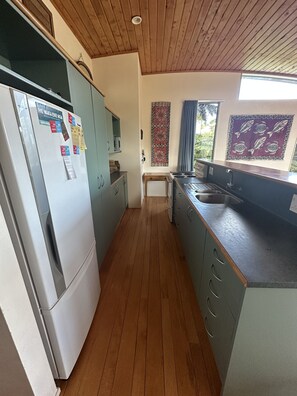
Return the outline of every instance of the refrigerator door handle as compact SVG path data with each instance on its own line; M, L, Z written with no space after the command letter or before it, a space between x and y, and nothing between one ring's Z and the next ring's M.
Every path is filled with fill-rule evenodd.
M55 266L61 275L63 276L63 273L61 264L58 250L54 233L51 216L49 212L46 221L46 227L48 238L49 243L53 259Z

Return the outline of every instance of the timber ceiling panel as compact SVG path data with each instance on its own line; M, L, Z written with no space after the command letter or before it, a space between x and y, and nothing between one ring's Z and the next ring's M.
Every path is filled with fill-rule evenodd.
M92 58L139 51L142 74L193 71L236 71L267 72L297 75L297 0L74 0L51 0L69 26ZM143 20L141 25L133 25L130 18L139 14Z

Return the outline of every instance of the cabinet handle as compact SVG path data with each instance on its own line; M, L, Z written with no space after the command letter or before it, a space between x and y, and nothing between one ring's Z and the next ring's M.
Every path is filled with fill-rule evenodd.
M220 263L224 265L225 264L224 261L223 261L220 259L216 248L214 248L213 251L214 256L216 260Z
M99 176L97 176L98 187L98 191L101 187L101 180Z
M207 324L207 317L205 317L204 320L205 324L205 328L207 333L209 336L209 337L214 338L214 336L212 332L208 329Z
M207 298L207 306L208 310L212 316L216 318L217 316L213 311L210 305L210 300L208 296Z
M192 206L188 206L187 211L187 216L189 221L192 222L191 215L193 211L194 210L190 207Z
M101 187L103 187L105 183L104 184L104 179L102 175L102 173L100 177L101 179Z
M218 299L220 298L218 294L214 291L213 287L213 283L211 279L209 281L209 289L212 294Z
M218 274L217 275L216 269L213 263L211 266L211 271L215 279L216 279L221 282L222 282L222 280Z

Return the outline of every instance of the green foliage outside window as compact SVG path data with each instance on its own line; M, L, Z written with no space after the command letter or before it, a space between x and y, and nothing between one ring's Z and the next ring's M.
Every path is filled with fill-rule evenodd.
M218 107L218 103L199 103L198 106L195 141L194 148L194 162L200 158L212 160L213 158L214 140L215 136L216 122Z
M297 159L294 158L292 161L291 165L290 172L294 172L297 173Z
M297 144L296 144L293 158L291 163L290 170L288 171L293 172L297 173Z

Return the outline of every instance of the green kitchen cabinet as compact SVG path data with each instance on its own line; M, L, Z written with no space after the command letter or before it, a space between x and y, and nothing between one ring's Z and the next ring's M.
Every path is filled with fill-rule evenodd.
M109 220L110 206L110 180L109 165L106 138L106 124L104 100L101 94L68 62L68 71L71 99L75 113L81 117L83 130L87 148L86 155L90 193L97 251L97 257L99 265L101 264L108 248L112 235L112 231Z
M125 211L127 206L126 193L126 175L124 175L118 179L111 187L111 196L113 208L112 212L112 216L113 228L115 229L119 223Z
M107 135L105 111L104 100L101 94L91 85L92 100L96 137L96 149L98 157L98 189L100 190L101 198L100 215L93 220L98 223L98 228L96 240L98 244L97 253L99 263L101 264L104 258L111 241L113 234L113 229L109 220L111 208L110 199L110 180L109 161L107 143Z
M114 153L114 143L113 130L112 113L106 108L105 110L107 134L107 141L108 153L110 154Z
M124 191L124 202L125 210L128 206L128 181L127 174L123 175Z
M224 381L226 376L233 344L237 324L242 304L245 288L233 270L216 243L211 236L207 232L204 253L204 259L201 285L198 298L205 326L214 354L221 379Z
M206 233L206 229L204 225L200 219L198 215L191 205L188 205L186 212L186 227L188 228L186 244L186 257L189 267L197 298L199 294L204 254L204 248Z
M187 263L188 264L196 294L198 299L203 262L204 248L206 229L200 218L181 190L177 187L176 191L175 202L175 220L182 243Z

